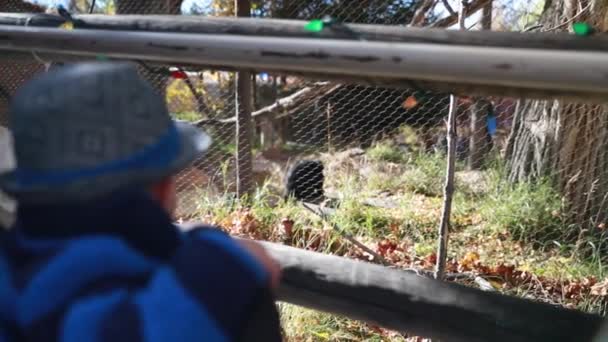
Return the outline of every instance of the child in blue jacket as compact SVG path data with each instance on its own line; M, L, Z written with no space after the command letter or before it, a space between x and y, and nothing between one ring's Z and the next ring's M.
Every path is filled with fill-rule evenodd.
M235 241L217 228L201 226L187 231L177 230L172 217L176 205L175 174L202 154L211 144L210 138L195 127L172 121L163 100L140 78L132 65L124 63L82 63L53 70L27 83L14 97L10 109L10 126L13 133L17 168L0 176L0 188L18 201L16 224L2 237L0 263L0 341L245 341L281 341L280 328L273 292L278 283L279 269L275 262L255 243Z

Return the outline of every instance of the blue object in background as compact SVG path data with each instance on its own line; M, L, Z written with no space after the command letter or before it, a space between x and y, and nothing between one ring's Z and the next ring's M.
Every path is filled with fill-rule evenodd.
M492 115L488 115L487 118L487 125L488 131L491 136L494 136L497 130L497 121L496 116Z

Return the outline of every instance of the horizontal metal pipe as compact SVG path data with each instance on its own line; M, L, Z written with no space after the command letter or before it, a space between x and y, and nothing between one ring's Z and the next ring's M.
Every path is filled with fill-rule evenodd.
M276 70L318 74L337 75L355 79L382 78L396 82L412 80L429 81L498 87L506 87L555 91L557 95L570 92L584 92L602 97L608 94L608 54L599 52L481 47L410 43L369 42L324 39L236 36L102 30L72 30L8 26L0 26L0 50L37 51L87 56L104 55L109 57L185 63L212 66L223 66L270 71Z

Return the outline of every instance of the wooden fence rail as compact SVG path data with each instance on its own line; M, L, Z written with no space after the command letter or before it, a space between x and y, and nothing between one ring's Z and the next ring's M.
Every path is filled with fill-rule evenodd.
M599 51L608 52L608 35L597 35L583 37L565 33L528 33L485 31L463 31L414 27L361 24L346 24L316 32L311 32L304 29L306 22L298 20L216 17L194 16L146 15L73 15L76 20L75 28L129 31L148 31L181 33L222 34L254 36L359 40L372 41L442 44L451 45L464 45L486 47L504 47L583 51ZM65 21L61 16L47 14L30 14L0 13L0 25L10 25L40 27L57 27Z
M218 69L245 69L299 75L349 82L435 90L467 95L491 95L536 98L563 98L582 101L604 103L608 94L608 65L605 61L608 53L588 50L549 50L533 48L489 47L461 45L422 43L404 43L350 40L276 37L221 34L191 34L159 32L85 29L68 30L10 25L0 25L0 49L6 51L37 52L92 57L102 55L113 58L136 59L166 63L201 65Z
M399 331L446 341L510 341L527 342L592 341L602 322L601 317L531 301L443 282L408 272L339 257L326 255L266 242L260 242L282 266L284 275L278 296L282 301L363 321Z

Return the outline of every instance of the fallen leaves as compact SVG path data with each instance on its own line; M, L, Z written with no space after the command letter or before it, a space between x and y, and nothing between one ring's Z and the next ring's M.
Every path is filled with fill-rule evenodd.
M451 275L448 279L489 290L514 291L525 291L525 296L568 307L574 307L588 298L608 301L608 278L600 282L592 277L577 279L556 279L535 275L532 267L526 267L527 263L519 263L519 266L502 263L493 265L483 264L482 255L488 255L480 249L476 251L468 251L462 257L449 259L446 264L446 271ZM337 236L329 226L323 228L300 226L296 229L296 221L290 217L283 217L272 224L263 224L249 209L239 209L218 221L210 216L202 218L206 222L218 225L231 234L263 240L280 241L303 249L334 254L367 261L372 261L371 257ZM427 274L433 271L437 261L437 254L417 255L414 242L403 239L396 239L401 227L396 223L389 226L390 235L379 241L368 241L368 245L394 266L406 269L415 269ZM504 247L502 241L509 237L507 232L503 232L491 239L473 235L465 239L468 244L491 249L493 255L500 254ZM518 244L509 244L508 248L519 255L523 255L523 247ZM525 260L534 263L535 257L528 253Z
M436 265L437 261L437 254L435 253L433 253L431 254L425 258L425 261L427 265L431 265L432 266Z
M480 287L480 279L483 279L484 288L488 291L492 289L506 291L516 289L524 289L535 298L565 306L569 304L574 305L592 296L608 301L608 279L600 283L592 277L577 279L554 279L536 275L525 268L520 270L514 265L503 263L495 265L488 265L483 263L480 253L476 251L469 251L462 258L448 260L446 266L446 272L450 273L451 279ZM408 248L394 239L385 239L377 243L376 251L395 265L400 267L430 272L434 269L437 259L436 253L431 253L422 257L412 257Z
M594 284L591 287L591 292L590 290L591 295L595 296L604 297L608 296L608 279L605 279L604 281Z
M239 209L220 219L216 219L209 215L204 216L201 221L202 221L208 224L219 226L225 231L232 235L244 237L259 240L269 240L270 234L270 229L267 229L256 217L253 212L247 209Z
M470 269L480 262L480 255L476 252L468 252L460 262L461 266L464 268Z
M249 210L241 211L236 213L238 214L233 216L231 226L234 233L241 235L255 236L257 232L257 228L259 227L259 223L253 214Z
M280 225L280 234L282 234L283 235L285 239L291 239L293 236L293 230L295 222L291 219L286 217L281 220Z
M376 249L377 253L384 257L386 257L394 252L398 249L398 246L396 242L384 239L386 240L379 241Z

